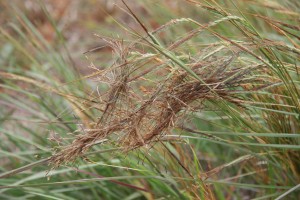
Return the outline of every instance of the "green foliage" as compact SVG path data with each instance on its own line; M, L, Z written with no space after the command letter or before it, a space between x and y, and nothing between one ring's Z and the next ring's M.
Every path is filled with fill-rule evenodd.
M43 12L56 34L54 42L50 44L24 12L9 3L4 4L7 13L14 13L14 17L0 28L0 81L0 187L0 199L183 199L297 199L299 195L300 167L300 104L299 75L300 53L299 30L300 5L297 0L277 1L176 1L175 9L168 1L145 1L139 1L140 6L147 11L148 18L144 19L142 12L136 12L130 3L126 9L137 27L133 28L120 20L113 18L114 26L119 28L117 33L111 32L100 38L107 42L116 40L126 47L126 58L115 56L105 63L93 62L94 66L106 66L87 75L81 74L74 64L72 52L68 50L63 34L45 5L41 4ZM131 75L139 85L140 77L149 81L146 86L151 88L180 74L187 74L186 82L197 81L208 89L209 98L195 100L187 106L194 109L181 109L176 115L184 115L177 124L166 130L155 143L151 142L127 152L118 141L119 134L112 135L98 142L70 163L62 162L60 168L52 168L51 157L62 150L87 130L93 128L103 113L102 97L97 90L109 91L109 84L92 80L111 70L126 69L115 65L123 60L135 67ZM229 85L224 96L203 74L218 75L228 71L219 84ZM89 51L87 57L98 57L95 52ZM132 86L138 93L143 94L137 86ZM200 66L202 74L195 70L195 66ZM192 106L201 101L197 108ZM158 28L149 28L157 24Z

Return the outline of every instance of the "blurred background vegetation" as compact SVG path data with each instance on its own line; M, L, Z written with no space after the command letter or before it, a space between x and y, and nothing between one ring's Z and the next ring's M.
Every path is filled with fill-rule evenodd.
M238 1L224 0L195 1L191 0L154 0L126 1L128 6L159 42L158 46L149 38L148 42L141 42L147 33L121 1L89 0L39 0L1 0L0 5L0 171L0 199L225 199L299 199L300 175L300 96L299 92L300 36L300 2L296 0L242 0ZM245 74L252 68L256 69L245 78L245 84L234 86L240 101L238 106L226 101L206 100L198 109L188 112L187 117L181 118L180 124L167 131L161 141L152 146L141 147L125 153L112 136L108 141L94 146L81 158L70 164L66 162L58 168L51 169L51 165L44 161L63 146L71 143L77 135L93 125L101 115L94 100L101 97L101 93L110 87L99 78L101 72L112 67L119 59L107 43L114 40L128 46L139 40L128 57L128 61L137 65L141 62L155 61L172 66L195 63L209 70L228 65L230 69L243 69ZM185 69L171 68L144 78L155 80L159 77L171 76L174 71L185 72ZM151 89L138 86L142 91ZM155 66L150 64L145 67Z

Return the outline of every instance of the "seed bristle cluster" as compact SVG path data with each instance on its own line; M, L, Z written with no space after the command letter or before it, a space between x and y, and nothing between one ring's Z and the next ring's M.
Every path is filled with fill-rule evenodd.
M177 66L172 60L159 53L148 53L141 42L125 46L122 41L113 41L106 38L105 40L114 51L116 60L113 66L105 70L96 78L100 83L105 83L108 88L99 94L97 109L102 113L92 128L87 128L83 133L76 136L72 143L64 147L51 157L51 163L56 167L64 163L72 162L81 157L97 142L105 139L112 140L123 148L126 152L144 146L149 146L158 141L180 124L184 118L188 117L191 112L196 112L202 109L207 101L222 104L230 104L243 109L243 99L247 91L257 90L270 85L275 81L259 77L267 71L265 64L258 60L250 59L243 55L244 50L229 43L227 47L220 43L213 43L201 49L193 56L178 50L179 44L172 50L174 55L178 58L197 75L197 79L188 71ZM245 42L244 45L253 51L257 46ZM183 43L187 41L182 39Z

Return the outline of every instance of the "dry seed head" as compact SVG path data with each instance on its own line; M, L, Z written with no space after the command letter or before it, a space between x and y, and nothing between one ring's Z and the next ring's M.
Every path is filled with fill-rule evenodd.
M83 156L92 146L105 139L113 140L126 151L138 148L158 141L180 123L181 119L185 118L189 112L202 108L205 101L223 101L241 107L243 101L239 93L248 90L256 90L256 88L271 84L266 79L262 79L251 75L265 70L265 66L259 62L250 64L249 66L241 66L239 61L248 59L241 56L238 50L232 51L235 47L224 47L223 44L212 44L211 51L207 52L207 49L199 52L195 58L189 55L186 65L190 67L192 71L206 83L206 85L197 80L184 70L174 68L171 64L170 60L158 54L151 56L137 57L130 53L129 47L124 47L123 42L117 41L110 41L106 39L107 43L113 48L117 58L115 63L111 70L107 70L99 76L99 80L107 80L107 76L110 75L109 89L101 94L100 103L102 106L100 117L93 127L83 133L76 136L71 144L64 147L52 156L51 163L56 167L64 163L74 162L78 158ZM198 61L199 56L204 59ZM134 48L135 53L138 48ZM143 54L142 49L139 54Z

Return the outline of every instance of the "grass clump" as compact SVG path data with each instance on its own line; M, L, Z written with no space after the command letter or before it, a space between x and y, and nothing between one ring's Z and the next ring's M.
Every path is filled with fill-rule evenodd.
M134 27L124 24L121 19L110 18L118 24L123 37L96 34L104 47L87 51L85 55L89 60L97 55L96 49L108 49L114 53L108 63L91 62L90 67L93 71L84 75L78 71L68 51L59 52L56 48L66 49L63 38L46 8L42 5L43 10L57 33L57 47L49 44L26 16L20 13L16 22L9 26L1 29L2 39L14 52L3 61L10 67L1 68L0 74L2 81L1 103L9 106L1 122L3 138L8 143L2 144L1 156L5 158L0 189L0 197L5 198L25 196L29 198L75 199L86 197L92 199L146 199L253 199L284 198L297 199L299 192L300 167L299 158L299 125L300 115L299 72L299 5L297 1L289 0L283 3L274 1L266 7L266 2L254 1L177 1L174 8L165 1L158 3L143 0L139 6L148 13L139 12L137 8L127 2L117 5L130 19ZM50 170L51 183L41 179L48 173L40 171ZM33 126L29 127L23 124L28 115ZM21 111L23 117L16 117L16 110ZM17 54L19 60L12 60L13 53ZM11 128L12 120L17 124L17 128ZM37 162L35 156L44 158ZM24 69L23 62L29 67ZM29 54L27 48L33 51ZM15 131L21 132L16 136Z

